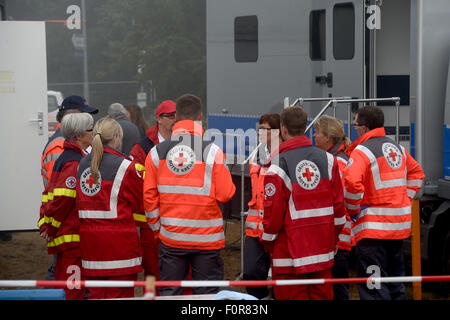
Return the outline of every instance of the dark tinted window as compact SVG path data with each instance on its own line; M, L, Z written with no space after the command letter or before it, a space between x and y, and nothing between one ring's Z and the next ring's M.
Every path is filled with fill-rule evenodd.
M235 34L235 62L256 62L258 59L258 20L257 16L243 16L235 18L235 24L234 28Z
M352 3L344 3L335 5L333 11L333 54L335 59L340 60L349 59L353 59L354 55L355 47L355 16L354 7Z
M325 10L315 10L310 13L310 58L313 60L326 60L325 48L326 50L326 14Z

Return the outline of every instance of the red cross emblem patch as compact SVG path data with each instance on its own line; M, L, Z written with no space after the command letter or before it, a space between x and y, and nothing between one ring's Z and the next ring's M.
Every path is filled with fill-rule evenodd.
M195 154L193 150L189 146L183 145L177 145L170 150L167 155L167 160L166 160L168 168L174 173L179 175L183 175L189 173L193 168L195 164L196 160Z
M269 197L274 195L276 191L276 187L271 183L269 183L265 185L265 192L266 196L270 196Z
M65 183L68 188L73 189L76 187L76 178L72 176L71 176L66 179Z
M101 176L99 171L99 177L97 182L96 184L94 180L91 173L90 167L89 167L85 169L81 175L80 180L80 188L83 193L88 196L93 196L99 192L101 188Z
M314 162L307 160L302 160L297 164L295 172L297 180L300 186L307 190L311 190L317 187L320 181L321 176L320 171L316 164Z
M402 163L402 154L398 147L391 143L384 143L382 146L382 151L385 158L389 166L393 169L397 169L401 167Z

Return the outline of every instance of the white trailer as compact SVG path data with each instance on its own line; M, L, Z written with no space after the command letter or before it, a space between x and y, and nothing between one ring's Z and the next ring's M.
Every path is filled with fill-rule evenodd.
M450 2L446 0L346 0L226 0L207 0L207 92L208 126L225 132L227 128L255 128L260 115L270 112L280 112L283 107L283 97L290 97L290 103L296 98L342 97L373 98L400 97L399 140L420 163L426 174L420 205L422 224L422 256L432 262L442 272L450 273L450 102L450 83L446 93L450 51ZM396 106L382 106L385 113L385 127L388 134L394 137L396 133ZM303 104L311 121L325 103L314 102ZM335 114L348 125L346 109L344 104ZM352 128L351 139L356 140L356 133Z

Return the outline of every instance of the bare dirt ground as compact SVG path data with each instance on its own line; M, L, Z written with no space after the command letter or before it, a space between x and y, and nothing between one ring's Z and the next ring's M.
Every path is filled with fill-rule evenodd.
M0 241L0 280L44 280L48 268L52 262L52 256L47 254L46 244L37 231L32 232L13 232L11 241ZM226 231L226 248L222 250L221 254L224 261L225 269L224 280L235 280L241 272L240 259L240 221L236 219L227 220ZM433 288L429 289L425 286L423 290L423 300L434 300L439 299L450 300L450 296L436 292ZM355 285L350 285L350 300L356 300L360 299ZM412 299L412 285L407 283L408 298ZM142 289L136 289L136 296L142 296ZM355 271L350 270L350 277L356 277ZM245 292L245 288L234 288L233 290ZM139 280L143 280L143 274L139 274Z

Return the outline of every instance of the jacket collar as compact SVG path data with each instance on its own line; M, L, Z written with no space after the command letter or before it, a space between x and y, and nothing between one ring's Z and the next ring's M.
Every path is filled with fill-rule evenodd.
M131 159L124 154L110 147L106 146L104 146L104 152L116 155L117 156L122 157L128 160L132 161Z
M177 122L176 122L172 130L172 135L179 135L186 134L199 136L203 136L203 129L200 121L186 120L182 120Z
M345 149L345 144L343 143L339 144L335 144L326 151L334 155L336 155Z
M83 155L83 156L86 154L76 142L68 140L64 140L63 147L65 149L72 150Z
M356 140L349 146L346 148L345 153L349 156L356 147L362 143L370 139L378 137L384 137L385 135L385 131L384 127L380 127L369 131L367 132Z
M281 143L279 150L279 154L296 148L307 146L311 146L312 144L308 137L304 136L301 136L295 137Z

